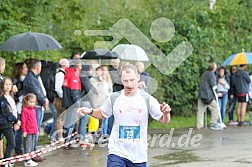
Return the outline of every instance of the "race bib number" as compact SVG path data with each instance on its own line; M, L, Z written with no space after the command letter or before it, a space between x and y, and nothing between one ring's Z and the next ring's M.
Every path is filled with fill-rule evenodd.
M119 138L122 139L139 139L140 137L140 126L121 126L120 124L119 129Z

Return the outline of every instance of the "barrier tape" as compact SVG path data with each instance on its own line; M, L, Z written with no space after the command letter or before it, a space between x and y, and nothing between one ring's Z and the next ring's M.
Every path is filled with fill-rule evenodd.
M15 156L16 157L11 157L1 160L0 159L0 163L2 161L10 160L14 158L20 158L26 156L32 155L37 153L45 149L53 146L59 143L61 141L56 141L54 142L49 145L44 146L44 147L37 150L33 151L29 153L24 154ZM77 133L76 131L75 133L71 134L68 136L62 139L64 139L64 140L71 137L75 136Z
M9 160L5 160L4 162L0 162L0 165L3 165L12 163L19 162L31 159L32 158L36 158L34 157L39 156L41 155L55 150L69 145L70 144L77 142L80 139L76 139L71 141L56 147L52 148L51 149L39 152L32 155L25 156L20 158L16 158L14 157L13 159Z
M77 142L80 139L76 139L71 141L63 144L59 145L55 147L52 146L54 146L60 142L61 141L58 141L54 142L49 145L47 145L42 148L36 150L29 153L24 154L15 156L0 160L0 165L11 164L9 163L19 162L31 159L32 158L36 158L34 157L39 156L41 155L55 150L69 145L70 144ZM64 140L71 137L75 136L78 133L76 132L64 138ZM49 148L51 149L48 149Z

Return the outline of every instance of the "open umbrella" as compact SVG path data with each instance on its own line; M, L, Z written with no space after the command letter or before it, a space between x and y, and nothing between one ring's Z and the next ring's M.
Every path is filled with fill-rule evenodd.
M223 62L222 66L230 66L235 65L248 64L252 64L252 53L245 52L241 52L239 53L233 54L229 57Z
M99 64L101 64L101 60L104 59L114 59L118 58L118 54L112 51L107 50L103 49L97 49L93 50L90 50L83 53L82 52L81 59L94 59L99 60Z
M35 50L33 51L51 50L56 49L60 49L63 47L57 42L59 41L55 40L52 36L46 34L33 32L26 32L28 33L24 33L16 35L11 37L0 46L0 50L5 51L13 51L11 52L18 51L22 51L20 50L26 51L24 50L30 51Z
M115 52L120 56L118 57L122 60L137 61L149 61L149 59L147 55L144 50L140 47L136 45L130 44L120 44L118 45L111 50Z
M107 50L103 49L96 49L94 50L90 50L85 52L81 55L81 59L114 59L118 58L118 57L117 53Z

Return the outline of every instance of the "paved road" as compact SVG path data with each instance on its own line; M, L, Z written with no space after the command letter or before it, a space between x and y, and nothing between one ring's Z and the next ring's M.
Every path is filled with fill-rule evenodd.
M150 131L151 136L149 139L149 148L148 152L149 162L148 161L150 167L207 167L241 167L252 166L252 127L248 126L242 127L229 127L222 131L216 131L208 129L197 130L193 129L172 129L157 131L159 130ZM106 166L107 147L100 147L96 145L94 149L90 150L83 150L79 147L69 150L61 149L45 154L46 160L43 162L39 163L39 167L64 167L62 166L102 167ZM18 163L14 166L22 166L24 163Z

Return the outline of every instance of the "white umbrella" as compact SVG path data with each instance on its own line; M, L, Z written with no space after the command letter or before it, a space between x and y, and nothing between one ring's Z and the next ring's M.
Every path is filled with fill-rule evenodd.
M140 47L136 45L130 44L120 44L118 45L112 49L112 51L117 53L118 54L120 59L122 60L137 61L149 61L149 59L147 55L144 50Z

